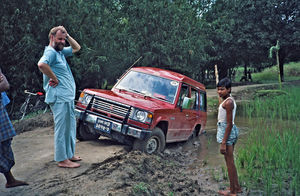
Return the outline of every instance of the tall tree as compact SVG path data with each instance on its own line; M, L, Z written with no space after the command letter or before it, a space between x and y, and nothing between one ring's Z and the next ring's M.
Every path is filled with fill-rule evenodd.
M248 58L250 62L263 66L264 63L268 62L267 58L268 56L268 49L276 43L278 39L280 41L279 60L280 73L282 81L284 80L283 64L288 60L299 60L300 47L300 35L299 37L300 27L299 17L300 11L300 3L296 0L269 0L271 1L261 0L251 1L237 0L236 3L235 20L239 28L236 32L240 42L237 47L243 46L239 50L245 54L241 56Z

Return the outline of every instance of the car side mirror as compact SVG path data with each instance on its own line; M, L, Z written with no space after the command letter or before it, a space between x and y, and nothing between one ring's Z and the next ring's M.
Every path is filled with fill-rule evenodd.
M192 99L187 97L184 97L182 105L182 109L191 109L192 101Z

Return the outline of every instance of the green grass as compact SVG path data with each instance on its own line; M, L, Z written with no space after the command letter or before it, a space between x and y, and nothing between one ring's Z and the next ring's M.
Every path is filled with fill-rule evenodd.
M269 83L278 82L278 75L277 66L274 65L274 66L265 69L261 72L257 73L253 73L251 74L253 81L253 82L262 83ZM285 81L300 80L300 62L291 62L287 64L284 64L284 79ZM239 82L240 78L242 77L244 73L244 69L243 67L239 67L236 71L236 76L234 81L237 82Z
M273 66L269 68L267 68L263 71L259 73L253 73L252 76L254 82L266 83L271 82L278 82L278 75L277 66ZM300 79L300 62L290 62L292 63L285 64L284 67L284 79L285 81L298 80Z
M300 120L299 110L300 106L300 87L291 87L284 89L285 93L277 94L273 96L265 96L261 97L257 96L254 101L243 105L243 111L245 115L251 119L252 117L256 117L269 118L273 120ZM279 92L281 91L273 91L275 92ZM257 91L260 92L262 91Z
M260 190L264 192L264 195L299 195L300 193L300 133L299 113L300 103L300 87L291 87L287 89L283 89L288 93L273 97L268 97L256 98L254 101L244 105L243 108L246 116L248 117L251 130L247 136L247 140L245 144L238 149L236 162L242 184L246 184L246 186L252 190Z

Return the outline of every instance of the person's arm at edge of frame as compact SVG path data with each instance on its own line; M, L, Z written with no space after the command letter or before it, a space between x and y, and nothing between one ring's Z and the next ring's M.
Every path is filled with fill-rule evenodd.
M220 152L223 154L227 153L226 152L226 142L231 132L233 126L232 119L233 118L232 116L234 105L233 101L230 99L229 99L223 104L225 104L226 116L227 125L225 131L224 137L221 144L220 148Z
M9 89L10 87L10 86L5 76L2 72L0 68L0 92L3 92Z
M72 53L74 53L78 52L81 48L81 47L76 40L69 35L70 34L67 34L66 39L72 48Z

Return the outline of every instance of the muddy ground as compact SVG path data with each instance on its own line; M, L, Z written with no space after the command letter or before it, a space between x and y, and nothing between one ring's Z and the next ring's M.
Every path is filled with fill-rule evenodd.
M83 160L80 168L72 169L58 168L53 159L53 120L51 114L47 113L33 118L21 121L14 124L19 134L13 139L13 149L15 154L16 164L12 170L17 178L29 182L29 186L4 189L5 179L1 174L0 179L0 195L73 195L188 195L217 195L217 190L229 185L223 174L224 163L222 161L222 155L219 155L217 145L210 145L215 139L215 121L214 117L208 119L207 133L187 142L168 144L164 153L153 155L148 155L135 151L129 151L128 147L113 141L107 138L101 137L96 141L91 141L77 142L76 150L76 154L81 156ZM240 100L245 89L241 87L234 87L233 91ZM208 162L207 153L213 153L215 161ZM208 90L208 97L216 96L215 90ZM250 192L244 188L244 193L239 195L246 195Z

